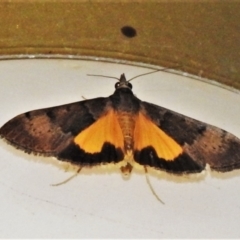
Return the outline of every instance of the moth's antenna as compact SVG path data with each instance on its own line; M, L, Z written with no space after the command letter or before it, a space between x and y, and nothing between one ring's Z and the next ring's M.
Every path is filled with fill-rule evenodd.
M145 165L144 170L145 168L145 174L147 183L150 188L150 189L153 194L157 199L157 200L163 204L165 204L159 197L154 190L150 182L148 174L147 168Z
M87 74L87 76L93 76L102 77L115 79L119 80L119 78L110 76L101 75Z
M64 184L71 180L78 175L79 172L81 171L82 167L80 167L75 174L63 181L59 183L53 184L50 185L53 186L59 186Z
M146 73L138 75L126 81L129 82L136 78L150 74L161 71L165 71L169 69L170 68L165 68L157 70L156 70ZM87 74L87 76L93 76L102 77L115 79L119 80L119 78L110 76L100 75L91 74Z
M162 68L164 69L156 70L152 71L147 73L141 74L130 79L127 81L129 82L136 78L146 75L161 71L165 71L169 69L170 68Z

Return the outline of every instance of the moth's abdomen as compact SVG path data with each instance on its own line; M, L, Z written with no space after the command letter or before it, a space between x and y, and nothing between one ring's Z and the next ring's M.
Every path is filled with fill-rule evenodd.
M129 112L118 111L117 114L118 121L123 134L124 142L124 148L125 152L132 152L134 143L133 141L133 137L135 125L135 115L134 115Z

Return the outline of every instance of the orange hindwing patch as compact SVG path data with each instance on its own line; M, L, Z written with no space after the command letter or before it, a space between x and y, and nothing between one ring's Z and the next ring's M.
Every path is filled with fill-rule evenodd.
M156 152L158 157L166 160L167 161L172 161L182 153L183 151L182 147L174 140L153 123L151 120L146 117L140 112L138 118L137 116L136 123L134 133L134 150L139 151L143 149L148 147L152 147Z
M101 152L104 143L109 143L113 145L117 148L119 148L123 150L123 141L124 143L123 137L120 126L118 122L117 117L113 110L109 110L107 114L99 118L97 121L81 132L74 138L74 142L86 152L91 153L97 153Z

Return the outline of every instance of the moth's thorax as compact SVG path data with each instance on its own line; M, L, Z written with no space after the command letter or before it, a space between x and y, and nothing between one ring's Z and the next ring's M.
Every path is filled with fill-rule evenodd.
M120 88L115 91L113 95L110 96L111 102L113 107L115 111L120 112L128 112L134 114L138 113L140 108L140 105L141 101L132 94L134 93L130 90L132 89L124 88Z

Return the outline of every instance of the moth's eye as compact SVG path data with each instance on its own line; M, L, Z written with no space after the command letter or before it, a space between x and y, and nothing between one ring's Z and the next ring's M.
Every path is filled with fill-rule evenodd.
M128 86L131 90L132 88L132 84L128 82Z
M115 85L115 89L117 89L119 87L120 83L118 81Z

